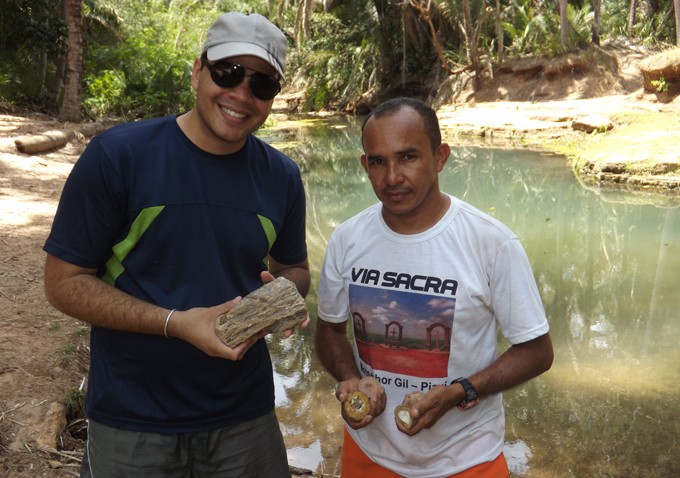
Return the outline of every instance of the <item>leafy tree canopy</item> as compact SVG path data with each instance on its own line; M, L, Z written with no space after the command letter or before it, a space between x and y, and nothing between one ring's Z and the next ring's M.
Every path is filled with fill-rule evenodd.
M88 117L116 116L126 118L155 116L188 109L194 101L189 79L193 62L200 50L206 29L220 13L232 10L265 15L282 28L290 40L287 88L300 96L300 109L313 110L329 108L361 112L383 97L400 94L431 98L442 95L442 85L450 85L450 78L465 71L480 71L484 62L499 60L501 56L554 55L589 46L595 19L593 3L583 0L569 0L567 43L562 36L558 1L526 0L403 0L398 2L386 0L83 0L84 40L84 87L83 110ZM0 17L0 101L50 112L57 111L63 84L66 29L62 2L53 0L1 0ZM600 37L628 36L652 44L675 42L673 0L636 1L602 0Z

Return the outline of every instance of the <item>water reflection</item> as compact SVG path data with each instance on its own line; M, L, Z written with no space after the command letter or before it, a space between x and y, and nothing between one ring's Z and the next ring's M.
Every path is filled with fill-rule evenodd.
M526 385L505 393L507 421L506 452L514 476L539 477L680 477L680 347L680 296L678 292L680 263L680 210L667 199L657 205L632 203L630 195L589 190L578 183L564 159L525 151L456 147L440 179L442 188L500 219L520 236L532 263L550 322L556 358L551 371ZM358 124L329 119L323 127L267 131L260 134L284 150L301 165L308 196L308 236L313 284L308 301L311 316L315 317L318 275L329 236L338 224L376 201L359 163L360 150ZM269 338L276 371L277 407L292 465L339 476L339 456L343 426L334 394L335 383L319 365L313 353L312 328L287 340Z

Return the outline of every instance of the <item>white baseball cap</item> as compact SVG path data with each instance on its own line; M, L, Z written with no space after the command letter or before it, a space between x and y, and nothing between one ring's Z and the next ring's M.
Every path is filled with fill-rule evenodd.
M282 31L262 15L256 14L247 15L237 12L229 12L221 15L208 30L206 40L203 47L209 61L215 61L225 58L244 55L258 57L268 62L283 78L284 74L285 60L288 44L287 40Z

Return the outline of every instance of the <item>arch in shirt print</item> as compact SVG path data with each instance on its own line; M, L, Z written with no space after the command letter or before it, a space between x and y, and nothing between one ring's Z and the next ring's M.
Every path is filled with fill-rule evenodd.
M354 339L359 357L374 369L418 377L446 377L447 375L456 299L419 293L349 284L349 298Z

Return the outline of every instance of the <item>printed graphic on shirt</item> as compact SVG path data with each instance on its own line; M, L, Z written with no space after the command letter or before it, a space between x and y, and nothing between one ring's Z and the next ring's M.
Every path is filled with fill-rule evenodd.
M454 298L390 289L383 289L354 284L349 284L349 300L355 341L359 356L371 369L416 377L447 377L451 338L456 301Z

